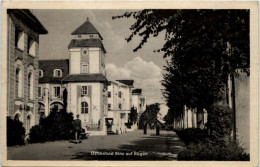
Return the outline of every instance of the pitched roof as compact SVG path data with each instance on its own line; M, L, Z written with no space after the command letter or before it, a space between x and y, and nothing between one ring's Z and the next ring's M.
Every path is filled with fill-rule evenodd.
M133 91L132 89L132 94L141 94L142 93L142 89L134 89Z
M8 14L12 13L17 16L21 19L27 24L34 29L37 33L42 34L46 34L49 32L46 29L40 22L35 15L32 14L30 10L26 9L8 9L7 12Z
M109 83L106 77L102 74L70 74L68 75L61 81L65 83L66 82L101 82L106 84L109 85Z
M39 60L39 70L43 70L43 77L40 77L39 79L39 83L60 83L62 79L66 77L68 75L69 71L69 61L68 59L64 59L62 60ZM53 74L54 69L61 69L62 71L62 77L54 77Z
M102 43L99 39L72 39L68 47L70 50L70 48L79 47L97 47L101 48L104 52L105 54L106 52L106 51Z
M91 23L87 18L87 21L85 22L75 30L71 33L72 35L87 34L97 34L99 35L101 39L103 39L99 32L97 30Z
M129 86L133 86L134 80L115 80L117 81L124 84Z

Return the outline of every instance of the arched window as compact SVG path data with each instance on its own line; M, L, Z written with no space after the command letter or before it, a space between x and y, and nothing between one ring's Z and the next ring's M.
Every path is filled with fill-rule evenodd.
M82 102L81 105L81 113L85 113L84 114L88 113L88 103L86 102Z
M14 119L16 121L21 121L21 117L20 114L16 113L18 114L15 114Z
M16 97L22 97L22 77L23 73L22 75L22 69L18 67L17 69L16 67L16 82L15 89Z
M28 77L28 89L29 99L33 99L33 77L32 72L29 72Z
M39 70L39 77L43 77L43 70Z
M62 70L60 69L54 69L54 77L62 77Z

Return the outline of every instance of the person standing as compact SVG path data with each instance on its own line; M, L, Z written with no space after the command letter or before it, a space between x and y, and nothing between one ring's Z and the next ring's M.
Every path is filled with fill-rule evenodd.
M78 118L74 120L73 123L75 133L75 137L76 143L80 143L81 141L80 140L81 126L81 120L79 119L79 115L75 116Z
M157 121L156 126L156 135L160 135L160 125L159 121Z
M144 121L143 126L144 130L144 134L147 134L147 123L148 122Z

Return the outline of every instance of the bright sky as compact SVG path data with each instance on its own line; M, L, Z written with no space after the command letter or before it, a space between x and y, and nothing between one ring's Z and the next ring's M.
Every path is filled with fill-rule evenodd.
M142 49L137 52L133 52L133 50L140 42L141 37L136 37L128 44L125 39L131 34L129 27L134 23L135 19L120 19L112 20L112 16L124 14L127 11L121 10L32 10L33 14L37 17L49 33L46 35L40 35L40 59L69 59L68 45L71 39L71 32L72 32L89 18L94 27L99 31L103 38L103 43L107 52L106 57L106 67L108 79L112 80L121 79L134 79L136 88L142 88L144 96L146 96L147 104L151 104L156 102L163 103L161 89L163 89L159 81L162 81L162 71L165 60L163 58L161 53L155 53L152 51L162 47L164 43L164 38L163 34L156 38L151 38Z

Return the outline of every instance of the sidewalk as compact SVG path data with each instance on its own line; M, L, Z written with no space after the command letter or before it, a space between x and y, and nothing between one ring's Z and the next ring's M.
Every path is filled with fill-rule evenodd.
M143 131L139 130L137 131L125 133L121 135L97 136L93 136L88 140L83 140L81 144L75 144L68 141L61 141L51 142L32 144L24 145L26 146L12 147L8 148L7 154L9 160L176 160L178 153L185 147L184 143L180 141L175 132L169 131L161 131L160 137L155 135L155 130L148 130L148 134L144 136Z

